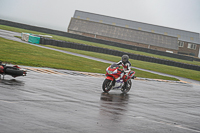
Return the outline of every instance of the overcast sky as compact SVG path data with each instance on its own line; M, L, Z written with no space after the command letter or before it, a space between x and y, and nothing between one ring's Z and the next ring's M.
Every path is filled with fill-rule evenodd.
M0 0L0 19L8 20L27 24L37 26L54 29L56 30L67 31L67 30L71 17L73 17L75 10L85 11L98 14L120 18L130 20L151 24L184 30L189 31L200 33L200 0Z

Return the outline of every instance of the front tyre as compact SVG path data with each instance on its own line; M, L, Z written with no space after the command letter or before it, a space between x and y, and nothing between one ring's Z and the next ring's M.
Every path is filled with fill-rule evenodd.
M127 87L122 89L121 91L124 93L128 93L130 91L132 84L131 80L130 78L127 82Z
M108 92L111 90L112 86L112 81L107 79L105 79L102 86L103 91L107 93Z

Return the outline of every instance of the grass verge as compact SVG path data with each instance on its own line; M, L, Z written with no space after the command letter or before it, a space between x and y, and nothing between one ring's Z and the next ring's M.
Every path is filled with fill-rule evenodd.
M183 77L191 79L200 81L200 71L198 71L187 69L171 66L169 66L161 64L154 63L142 61L130 59L132 66L145 69L154 71L164 73L181 77ZM72 52L81 54L90 56L107 60L115 62L118 62L121 58L121 57L109 55L98 53L86 51L79 50L67 48L63 48L50 45L44 45L46 46L54 48L63 50ZM138 71L138 72L140 75L140 77L145 77L145 75L144 75ZM156 78L155 76L154 78ZM136 71L137 73L137 70Z
M141 55L153 57L163 59L170 60L178 62L185 63L189 64L198 65L200 66L200 62L196 61L190 61L184 60L173 58L168 57L164 56L157 55L143 52L127 49L111 46L106 45L97 43L90 42L76 39L60 36L49 34L49 35L53 36L53 39L57 40L61 40L65 41L78 43L94 46L106 48L111 49L117 50L130 53L139 54ZM17 28L4 25L0 25L0 29L9 30L9 31L20 32L18 33L24 32L36 34L40 34L43 35L47 33L43 33L29 30Z
M0 50L1 48L0 56L0 60L10 63L14 64L32 66L43 67L47 67L61 69L66 69L71 70L88 72L101 73L105 73L105 70L110 64L100 62L84 58L71 55L55 51L37 47L23 43L18 42L9 40L2 38L0 38ZM161 79L170 80L177 80L179 79L163 76L162 76L155 74L138 70L134 70L136 71L136 76L140 77L149 78ZM94 57L111 60L116 62L120 60L120 57L112 56L96 53L92 53L84 51L75 51L77 52L84 53ZM74 48L70 50L74 51Z

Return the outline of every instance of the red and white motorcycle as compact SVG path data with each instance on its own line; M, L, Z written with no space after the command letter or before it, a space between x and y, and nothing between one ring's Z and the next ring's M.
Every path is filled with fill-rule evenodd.
M120 70L120 66L116 64L113 64L109 66L106 70L106 76L107 76L103 83L102 88L104 92L108 92L112 89L122 89L120 90L124 93L130 92L129 91L131 88L132 84L131 79L134 79L135 72L134 71L130 71L128 74L128 75L127 79L125 75L124 76L124 72L121 68ZM125 86L124 82L127 82L127 85Z

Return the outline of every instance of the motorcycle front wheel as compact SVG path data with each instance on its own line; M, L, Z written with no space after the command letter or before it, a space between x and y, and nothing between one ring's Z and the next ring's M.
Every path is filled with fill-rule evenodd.
M111 90L112 86L112 81L107 79L105 79L102 86L103 91L107 93L108 92Z
M129 79L127 82L127 87L121 90L123 93L128 93L130 91L132 84L131 80Z

